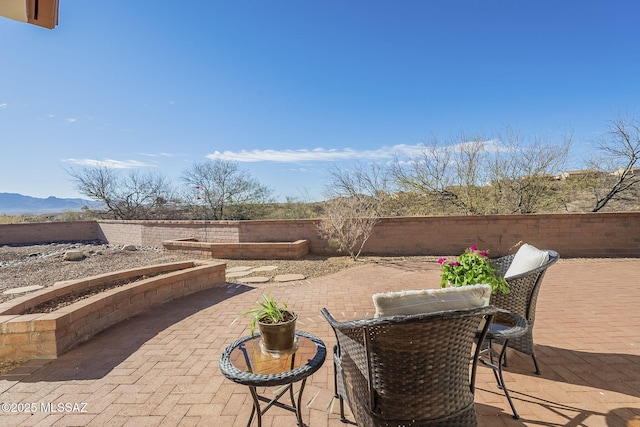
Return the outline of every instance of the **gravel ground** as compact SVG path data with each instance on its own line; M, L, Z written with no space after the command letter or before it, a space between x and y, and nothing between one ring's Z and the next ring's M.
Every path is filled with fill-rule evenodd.
M161 248L139 247L129 251L120 245L111 245L98 241L85 242L40 244L32 245L8 245L0 246L0 302L5 302L25 294L7 294L3 292L11 289L35 285L49 287L60 281L77 279L120 270L170 262L194 259L184 255L164 253ZM227 267L248 267L277 266L275 270L253 273L247 277L259 275L270 277L271 281L276 275L289 274L301 274L309 278L333 273L357 264L348 257L310 257L300 260L225 260ZM20 365L22 360L0 360L0 375ZM77 261L63 260L67 251L80 251L84 253L85 258ZM228 278L228 282L241 283L242 278Z
M31 245L10 245L0 246L0 302L7 301L24 294L4 294L6 290L34 285L46 287L51 286L57 282L93 276L99 274L149 265L193 259L185 255L165 253L161 248L138 247L133 250L126 250L122 245L110 245L97 241L93 242L58 243ZM308 278L330 274L357 264L350 257L309 257L298 260L225 260L228 269L234 267L253 267L276 266L274 270L257 272L245 277L256 276L265 276L271 279L277 275L292 274L300 274ZM66 261L63 256L70 251L82 251L86 258L76 261ZM228 278L229 282L241 283L244 277Z
M111 245L98 241L85 241L27 245L8 245L0 246L0 303L24 295L24 293L12 294L3 293L10 289L36 285L48 287L60 281L78 279L115 271L163 263L194 259L185 255L165 253L161 248L141 247L127 249L121 245ZM235 267L260 267L275 266L275 269L259 271L243 277L234 278L228 277L227 282L242 283L246 277L257 276L269 277L271 282L276 275L297 274L310 278L331 274L341 270L365 263L394 262L408 257L360 257L357 262L346 256L326 257L310 256L299 260L225 260L228 269ZM19 365L23 361L7 360L0 360L0 375ZM81 251L85 256L82 260L68 261L63 258L68 251ZM434 260L438 257L409 257L416 260Z

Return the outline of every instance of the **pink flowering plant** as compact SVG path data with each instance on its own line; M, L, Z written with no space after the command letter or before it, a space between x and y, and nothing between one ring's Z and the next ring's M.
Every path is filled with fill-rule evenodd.
M509 286L504 278L496 276L495 268L488 260L488 255L486 251L479 251L475 245L472 245L454 261L450 261L445 258L441 258L437 261L442 265L441 287L451 286L455 287L478 284L490 284L493 293L500 292L507 295L509 292Z

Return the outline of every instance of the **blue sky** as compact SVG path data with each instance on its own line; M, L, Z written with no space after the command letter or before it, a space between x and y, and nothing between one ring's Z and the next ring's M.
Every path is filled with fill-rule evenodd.
M60 0L59 25L52 31L0 17L0 192L13 192L38 197L79 197L66 171L101 161L126 170L159 171L177 184L182 171L215 155L239 162L240 167L272 189L277 198L293 197L309 201L321 199L331 166L347 168L352 161L388 161L436 135L444 139L461 134L490 136L512 126L529 138L543 137L558 141L568 132L575 134L571 166L578 167L590 144L621 111L636 113L640 96L640 1L575 0L499 1L262 0L185 2L112 0L108 1Z

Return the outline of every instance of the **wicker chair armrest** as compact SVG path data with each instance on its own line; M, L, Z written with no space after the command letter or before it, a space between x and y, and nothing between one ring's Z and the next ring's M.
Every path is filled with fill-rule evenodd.
M495 315L487 333L486 339L498 339L503 340L520 337L527 332L527 324L526 319L519 315L510 311L498 308L498 313Z

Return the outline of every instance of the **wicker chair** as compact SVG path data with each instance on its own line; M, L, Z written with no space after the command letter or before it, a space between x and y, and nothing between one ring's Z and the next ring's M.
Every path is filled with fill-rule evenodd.
M480 347L474 345L482 319L487 319L479 335L480 340L484 339L490 322L496 310L493 306L481 308L405 316L382 317L344 322L337 322L325 308L322 313L334 330L337 338L337 346L333 349L338 393L344 393L357 423L360 427L398 426L476 426L477 422L474 401L474 382Z
M510 288L510 294L495 293L491 295L490 304L494 306L517 314L526 319L527 327L526 333L520 337L508 340L507 346L532 357L535 367L536 374L541 374L536 358L532 331L534 326L537 299L541 284L547 268L559 260L559 254L552 250L546 250L549 254L549 260L541 266L528 272L506 278ZM498 275L504 276L516 254L512 254L490 260L496 267ZM495 320L499 322L499 318Z

